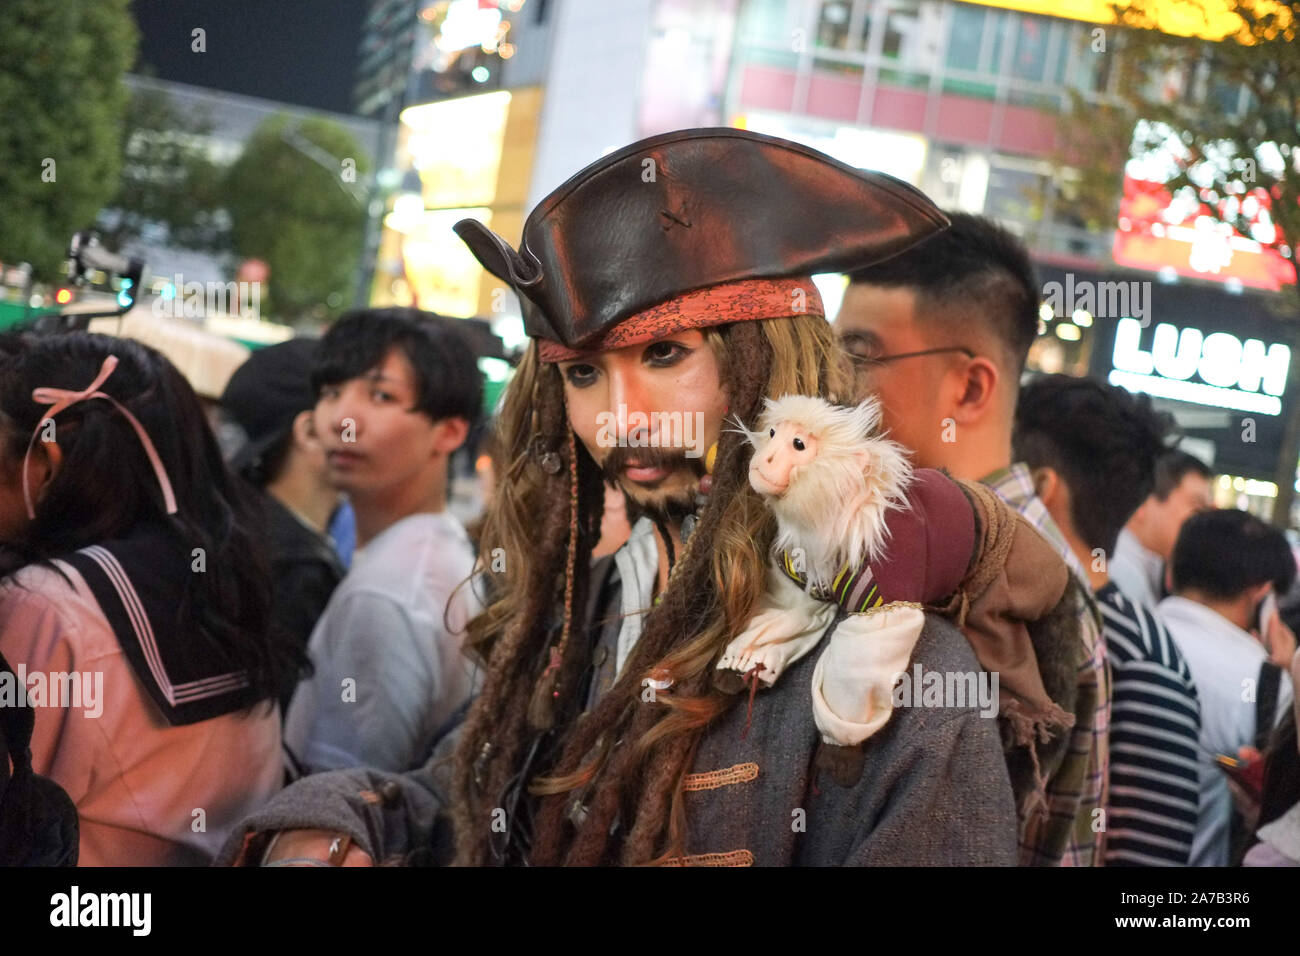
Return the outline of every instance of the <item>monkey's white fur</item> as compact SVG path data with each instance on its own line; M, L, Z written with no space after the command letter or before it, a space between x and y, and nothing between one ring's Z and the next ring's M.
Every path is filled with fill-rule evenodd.
M802 549L809 581L812 585L828 586L846 563L855 566L879 559L887 542L885 515L890 508L906 507L905 495L913 470L902 446L878 434L881 413L878 401L872 397L853 407L836 406L818 397L788 394L776 400L767 399L756 431L745 433L759 455L769 438L769 430L782 422L798 423L819 441L815 461L791 470L789 488L784 495L767 497L767 503L778 520L778 533L773 546L775 551Z
M839 407L814 396L788 395L774 401L768 398L756 431L743 430L758 456L765 452L772 428L791 423L816 440L815 456L809 464L792 467L785 492L764 496L779 525L773 551L802 549L810 585L828 586L842 567L880 559L887 543L886 514L891 508L907 508L906 495L913 471L901 445L879 436L880 407L872 398L855 407ZM815 667L812 680L814 722L825 743L842 746L861 744L890 719L895 676L904 670L924 626L924 615L917 607L891 604L866 614L848 616L838 624ZM793 583L775 563L768 570L768 586L745 630L729 643L716 667L746 675L753 673L770 687L782 672L819 645L836 612L834 601L818 599Z

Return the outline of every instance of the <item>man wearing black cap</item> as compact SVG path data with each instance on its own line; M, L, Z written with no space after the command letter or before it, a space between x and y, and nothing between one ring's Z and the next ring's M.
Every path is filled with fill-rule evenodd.
M311 384L312 363L318 346L314 339L298 338L255 351L233 374L220 401L227 416L242 429L247 441L233 453L231 468L262 490L268 519L265 528L272 571L274 594L271 626L293 636L305 650L313 628L345 571L324 531L339 502L339 493L329 484L324 451L313 431L311 418L316 399ZM294 689L287 686L280 696L282 711L286 711Z
M479 558L486 610L470 623L467 647L485 666L485 682L460 726L440 743L425 768L403 776L361 771L318 775L288 789L229 842L224 859L428 860L466 865L647 864L679 865L1008 864L1015 861L1016 815L997 725L971 707L901 708L863 746L859 775L824 773L810 690L817 653L794 660L771 688L743 696L717 677L719 657L758 609L766 580L775 521L747 480L751 447L729 420L753 428L766 400L793 393L848 399L849 382L811 275L899 252L947 223L925 196L890 177L855 170L801 145L738 130L705 128L656 136L608 155L568 180L527 217L519 251L475 221L456 228L485 267L519 293L532 344L508 389L499 423L507 466L484 525ZM971 673L980 667L959 630L928 613L912 661L927 671ZM613 556L593 562L607 478L624 490L635 523L629 540Z

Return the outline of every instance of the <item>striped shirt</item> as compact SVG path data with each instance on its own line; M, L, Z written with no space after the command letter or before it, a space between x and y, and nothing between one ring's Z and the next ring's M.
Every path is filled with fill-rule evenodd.
M1100 613L1093 598L1089 578L1035 491L1031 473L1024 463L1015 463L981 480L1039 530L1056 548L1081 584L1086 598L1079 612L1081 642L1078 658L1078 692L1075 718L1065 758L1046 784L1047 816L1034 816L1023 822L1020 849L1020 865L1101 866L1105 831L1098 811L1105 805L1107 770L1107 741L1110 706L1110 691Z
M1200 718L1197 694L1190 670L1161 620L1148 608L1129 600L1112 581L1096 592L1103 618L1103 633L1112 670L1113 694L1110 734L1110 781L1105 858L1106 865L1185 866L1189 861L1198 818L1198 746Z

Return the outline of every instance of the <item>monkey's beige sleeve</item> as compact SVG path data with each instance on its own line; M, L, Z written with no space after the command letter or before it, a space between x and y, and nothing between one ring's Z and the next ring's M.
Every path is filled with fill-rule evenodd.
M744 631L729 643L717 665L719 670L733 670L742 675L748 674L755 666L759 667L759 678L770 687L783 670L812 650L818 643L833 619L837 609L836 605L810 597L801 587L769 562L766 588L758 610L750 620Z
M917 607L900 603L867 613L849 616L839 623L815 667L812 679L813 712L816 725L825 743L843 746L859 744L884 726L892 713L893 689L897 676L905 671L925 623L924 613Z

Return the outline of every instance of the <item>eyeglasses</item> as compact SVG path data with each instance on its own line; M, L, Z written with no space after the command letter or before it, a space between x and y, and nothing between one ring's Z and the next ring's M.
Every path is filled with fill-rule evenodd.
M883 356L865 356L848 351L849 356L855 363L868 368L879 366L901 359L951 352L960 352L970 359L976 358L975 352L965 347L957 346L949 346Z

